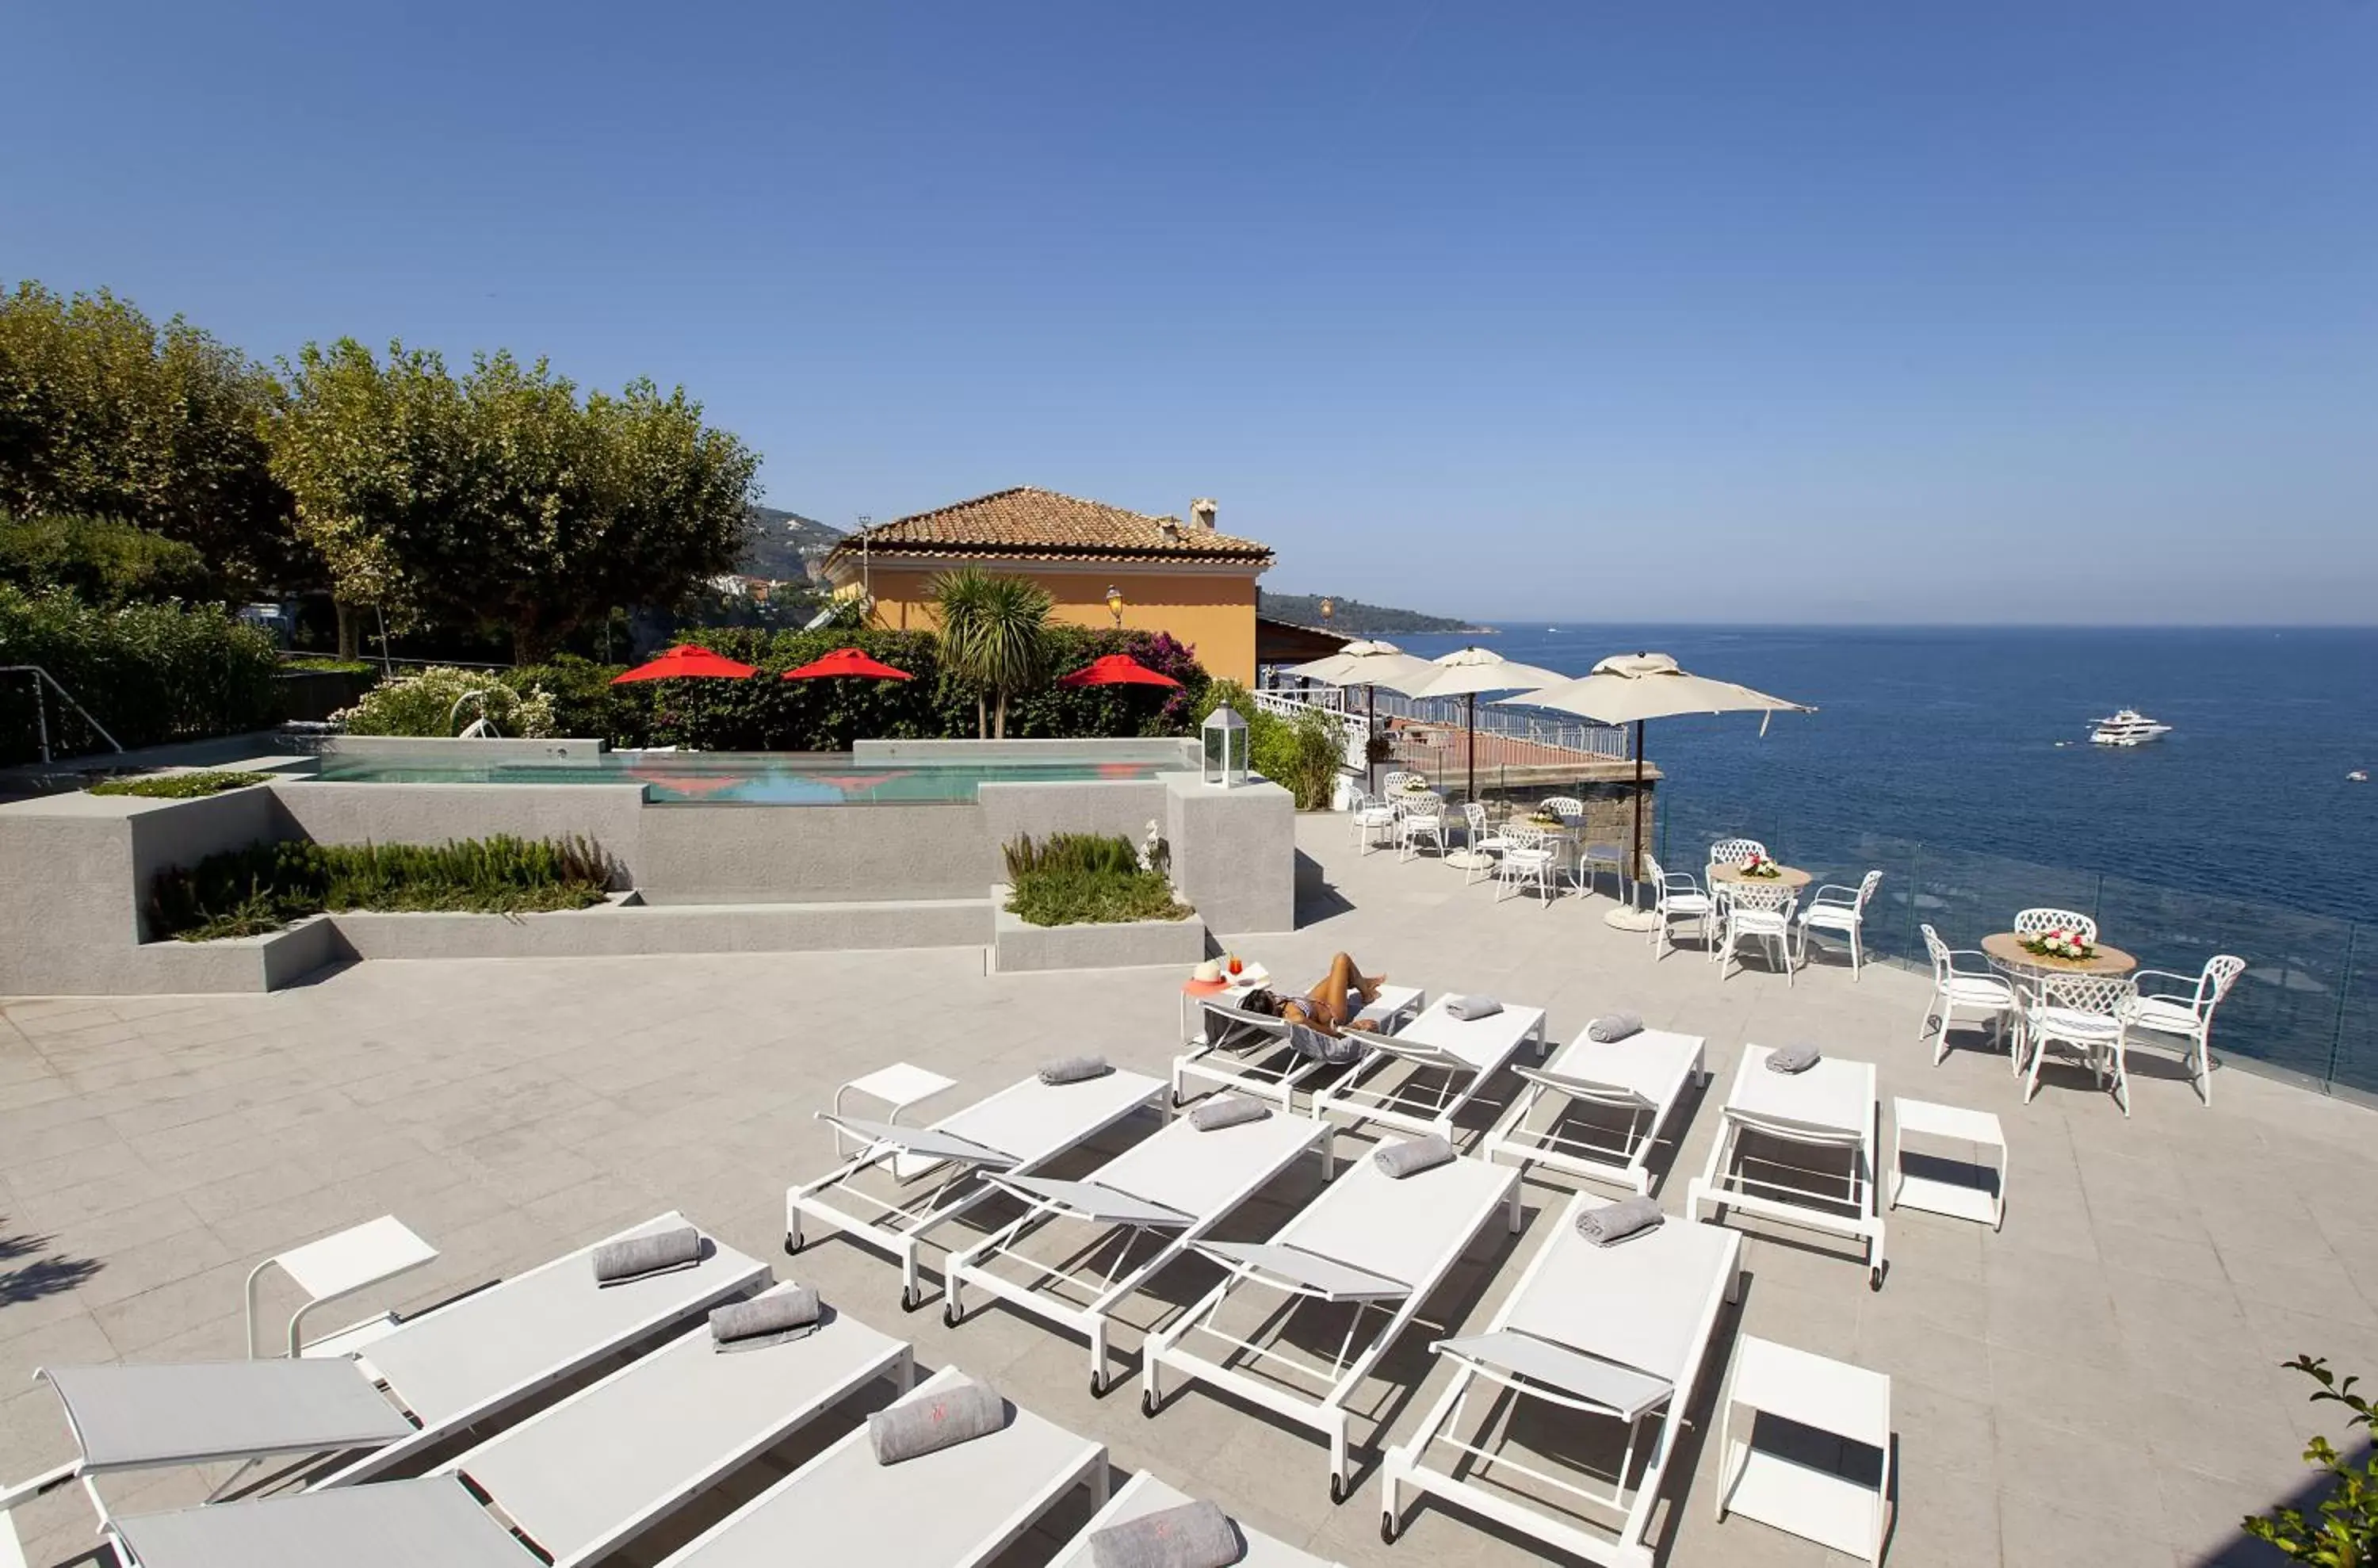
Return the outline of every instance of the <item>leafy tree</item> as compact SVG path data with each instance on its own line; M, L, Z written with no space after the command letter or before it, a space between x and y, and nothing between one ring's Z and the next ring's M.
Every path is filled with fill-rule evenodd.
M2286 1558L2327 1568L2365 1568L2378 1562L2378 1457L2367 1456L2359 1470L2348 1465L2328 1439L2315 1436L2303 1452L2304 1463L2327 1472L2326 1495L2319 1505L2320 1520L2316 1525L2295 1507L2281 1507L2267 1516L2247 1516L2241 1523L2246 1533L2276 1548ZM2323 1359L2300 1355L2286 1366L2312 1379L2320 1387L2310 1397L2312 1403L2334 1402L2351 1413L2347 1426L2361 1428L2366 1437L2378 1428L2378 1406L2356 1392L2358 1377L2337 1378Z
M503 353L477 357L469 375L455 380L437 355L391 344L384 363L352 339L305 349L291 370L291 408L274 428L273 468L296 498L300 529L328 561L342 604L388 606L400 614L498 626L510 632L517 659L541 659L579 626L603 621L617 605L675 603L698 583L731 568L746 539L758 457L732 435L703 425L701 407L679 389L665 396L649 380L581 400L573 382Z
M213 579L203 558L194 547L115 520L68 515L13 518L0 513L0 579L30 590L63 585L89 604L110 607L174 598L205 597Z
M116 517L198 549L227 592L242 595L311 585L319 574L292 531L290 498L270 471L264 429L282 399L280 384L262 368L176 316L160 328L133 306L103 291L66 298L29 281L0 294L0 512Z
M977 694L979 739L982 733L981 717L986 698L995 703L995 720L990 732L992 738L1005 739L1009 697L1039 682L1045 671L1048 620L1054 604L1048 592L1028 579L965 568L939 574L929 586L940 616L943 668Z

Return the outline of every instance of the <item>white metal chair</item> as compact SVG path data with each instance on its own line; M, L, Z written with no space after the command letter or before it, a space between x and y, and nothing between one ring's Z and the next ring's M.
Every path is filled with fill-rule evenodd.
M1392 840L1397 829L1398 811L1394 804L1384 798L1357 791L1351 815L1353 839L1365 855L1379 846L1382 835Z
M1588 892L1592 890L1594 874L1598 868L1607 867L1624 896L1630 879L1627 864L1627 851L1624 846L1607 843L1586 842L1580 846L1578 873L1581 889Z
M1883 877L1881 870L1869 870L1856 889L1836 884L1819 887L1808 906L1801 911L1797 918L1801 961L1805 962L1811 932L1820 932L1846 937L1850 947L1854 982L1861 978L1863 913Z
M1647 858L1646 865L1657 895L1653 912L1658 919L1649 934L1657 959L1674 947L1673 927L1677 922L1689 921L1695 923L1707 956L1713 959L1717 952L1715 903L1696 879L1687 873L1666 874L1655 859Z
M1795 966L1790 946L1796 891L1784 887L1758 887L1736 885L1729 888L1726 902L1721 978L1725 978L1727 966L1735 963L1737 948L1747 942L1772 942L1776 960L1792 984Z
M1540 802L1537 810L1558 818L1567 830L1581 835L1581 825L1585 813L1583 802L1579 798L1556 796L1547 798ZM1575 870L1576 884L1581 892L1591 892L1591 887L1580 845L1579 861Z
M2129 976L2048 973L2038 978L2036 998L2027 1010L2024 1033L2029 1057L2024 1097L2027 1104L2036 1094L2042 1067L2051 1046L2066 1046L2076 1059L2090 1067L2098 1082L2108 1086L2126 1117L2130 1115L2124 1056L2129 1016L2137 994Z
M2211 959L2195 979L2172 971L2143 970L2131 976L2137 992L2127 1020L2131 1031L2180 1039L2184 1043L2182 1061L2205 1104L2210 1105L2210 1032L2216 1010L2247 964L2241 958L2223 954Z
M1481 861L1482 856L1498 857L1508 845L1508 840L1489 826L1487 808L1482 802L1472 802L1461 807L1466 825L1466 849L1471 852L1464 875L1464 886L1471 886L1483 876L1495 873L1496 863L1494 860Z
M1425 776L1418 772L1407 770L1395 770L1387 773L1383 779L1382 787L1386 794L1391 799L1405 790L1425 787Z
M1547 905L1558 896L1557 878L1558 853L1544 831L1522 823L1509 823L1502 830L1504 847L1498 862L1495 902L1501 902L1506 889L1534 886L1542 890Z
M1429 793L1406 799L1399 803L1397 829L1399 860L1409 860L1415 852L1419 841L1424 838L1430 842L1440 859L1447 852L1446 806L1441 797Z
M2023 910L2015 916L2012 928L2018 935L2032 935L2052 931L2069 931L2078 933L2089 945L2096 946L2098 934L2097 923L2091 917L2075 911L2044 907Z
M1929 923L1919 926L1933 965L1934 988L1923 1023L1927 1029L1937 1017L1940 1026L1934 1061L1937 1067L1949 1053L1949 1034L1959 1012L1994 1025L1993 1037L2003 1046L2008 1019L2017 1015L2022 1005L2013 985L1992 971L1957 968L1957 959L1969 959L1987 964L1987 957L1977 950L1952 950ZM2013 1054L2014 1067L2020 1070L2020 1052Z
M1722 923L1726 916L1730 885L1720 882L1715 874L1722 866L1737 866L1755 857L1767 858L1766 847L1758 840L1737 838L1718 840L1712 843L1705 867L1704 884L1715 908L1718 919Z

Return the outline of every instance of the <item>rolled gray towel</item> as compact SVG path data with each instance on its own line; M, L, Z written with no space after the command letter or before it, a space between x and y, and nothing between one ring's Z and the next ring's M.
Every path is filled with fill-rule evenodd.
M1401 1179L1456 1159L1456 1151L1443 1135L1432 1134L1425 1137L1383 1146L1373 1154L1374 1162L1393 1179Z
M1804 1072L1822 1059L1819 1048L1808 1044L1796 1044L1771 1050L1765 1062L1769 1070L1788 1074Z
M1640 1015L1630 1011L1620 1011L1600 1016L1591 1021L1587 1030L1588 1038L1594 1043L1613 1043L1641 1031L1645 1026Z
M1113 1070L1102 1055L1084 1055L1057 1059L1042 1067L1039 1072L1039 1081L1049 1085L1058 1085L1101 1077Z
M592 1256L594 1274L598 1286L608 1286L697 1265L701 1258L703 1240L702 1232L691 1226L681 1227L607 1243L595 1248Z
M821 1316L821 1301L814 1287L800 1286L715 1308L707 1318L716 1350L727 1351L779 1344L813 1331Z
M1243 1095L1223 1095L1201 1104L1191 1112L1189 1119L1197 1130L1209 1131L1266 1118L1270 1115L1269 1108L1261 1102Z
M878 1465L893 1465L998 1431L1006 1424L1006 1404L994 1388L970 1380L948 1389L913 1398L869 1417L870 1438Z
M1605 1247L1657 1227L1665 1219L1655 1200L1639 1194L1579 1214L1575 1225L1579 1235L1596 1247Z
M1147 1514L1099 1530L1091 1537L1093 1568L1225 1568L1241 1561L1244 1550L1236 1528L1218 1506L1209 1502L1198 1501Z
M1497 999L1483 995L1464 995L1446 998L1445 1010L1453 1019L1467 1021L1484 1018L1502 1012L1502 1006Z

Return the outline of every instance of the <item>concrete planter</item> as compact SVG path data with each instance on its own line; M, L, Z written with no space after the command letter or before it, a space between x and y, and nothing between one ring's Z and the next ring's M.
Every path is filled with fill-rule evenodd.
M1207 929L1203 919L1194 912L1180 920L1039 926L1028 923L1006 909L1012 889L1003 883L991 888L995 924L991 967L995 972L1020 972L1035 971L1195 965L1207 956Z

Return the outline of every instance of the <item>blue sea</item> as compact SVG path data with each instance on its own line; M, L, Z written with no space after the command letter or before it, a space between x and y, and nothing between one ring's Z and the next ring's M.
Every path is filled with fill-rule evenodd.
M1505 625L1495 637L1410 636L1393 639L1409 652L1431 657L1474 639L1510 658L1580 675L1611 652L1665 651L1688 669L1816 706L1814 715L1776 715L1762 739L1757 715L1676 718L1649 725L1646 754L1662 771L1661 827L1670 866L1697 868L1711 838L1739 834L1762 839L1783 860L1839 878L1872 864L1886 870L1879 947L1920 955L1916 921L1932 920L1953 945L1969 946L2023 904L2068 904L2098 913L2107 938L2158 967L2193 970L2211 950L2236 950L2255 962L2263 1020L2275 1060L2317 1076L2328 1053L2378 1087L2378 1050L2367 1041L2378 984L2378 923L2366 924L2378 875L2378 783L2349 783L2349 772L2378 769L2378 630L1895 629ZM2161 742L2133 750L2090 745L2092 721L2126 706L2174 727Z

